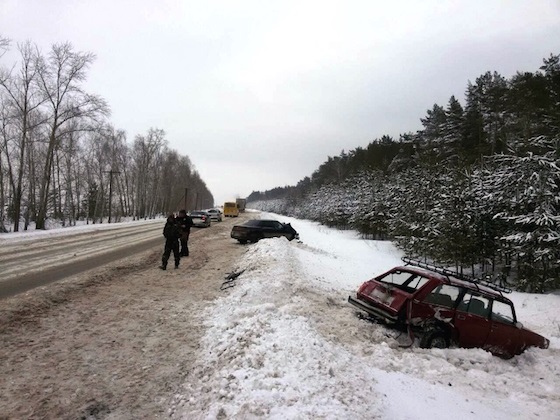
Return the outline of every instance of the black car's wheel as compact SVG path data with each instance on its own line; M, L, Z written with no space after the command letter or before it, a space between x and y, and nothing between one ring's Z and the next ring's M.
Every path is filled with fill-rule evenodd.
M434 330L428 331L423 335L420 341L420 348L448 348L450 344L449 338L446 332L438 329L439 330Z
M247 242L247 240L238 240L240 244L246 244Z

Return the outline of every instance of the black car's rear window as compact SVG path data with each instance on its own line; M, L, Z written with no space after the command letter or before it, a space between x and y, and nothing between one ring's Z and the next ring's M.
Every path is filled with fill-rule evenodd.
M245 224L245 225L250 226L261 226L263 221L262 220L254 219L252 220L248 220Z

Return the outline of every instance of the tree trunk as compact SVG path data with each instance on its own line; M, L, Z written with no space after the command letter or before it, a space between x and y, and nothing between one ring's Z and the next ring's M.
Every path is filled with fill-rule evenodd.
M50 185L56 138L56 134L57 118L55 114L53 125L50 134L46 159L42 174L43 175L40 190L36 225L36 229L44 230L46 226L46 218L48 206L48 202Z

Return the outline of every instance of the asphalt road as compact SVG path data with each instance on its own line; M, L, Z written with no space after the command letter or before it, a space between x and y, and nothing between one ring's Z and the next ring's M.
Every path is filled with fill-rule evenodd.
M33 235L13 241L0 242L0 299L6 298L110 263L150 249L163 248L164 240L162 234L165 219L134 223L114 225L99 225L99 229L72 234L68 227L68 234L61 236L48 236L48 231L43 235Z

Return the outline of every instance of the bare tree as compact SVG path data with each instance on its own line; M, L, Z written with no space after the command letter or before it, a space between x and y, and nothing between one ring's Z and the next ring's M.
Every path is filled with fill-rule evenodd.
M49 56L46 60L41 54L37 54L38 85L45 98L49 111L49 124L48 144L45 162L42 173L42 180L40 188L36 225L36 229L45 229L45 223L48 209L49 189L50 188L55 151L64 135L72 130L86 130L91 129L92 123L99 123L103 117L109 114L109 107L102 98L84 92L81 85L85 81L88 68L94 60L94 55L90 53L75 52L69 43L53 45ZM79 120L80 124L78 126L69 122Z
M93 54L74 51L69 43L53 45L46 57L30 41L19 45L20 61L10 69L0 69L0 231L7 217L14 217L15 230L19 230L22 217L27 230L30 220L36 220L36 229L44 229L47 217L51 212L64 223L74 224L77 218L86 214L94 220L101 220L109 206L109 216L113 215L112 204L119 205L115 216L131 215L137 218L153 217L156 213L173 210L179 205L197 207L211 195L187 156L181 156L168 148L164 130L150 128L145 135L137 135L132 146L127 145L125 132L106 124L105 116L109 114L108 106L102 98L84 92L83 86L89 67L95 59ZM11 42L0 35L0 59L4 56ZM186 189L190 191L187 204Z
M124 210L123 191L120 180L120 177L127 168L121 166L121 162L125 159L127 154L126 135L123 130L116 130L113 126L108 125L105 131L107 136L110 153L109 178L109 223L113 214L114 207L113 207L115 192L118 197L119 207L118 213L116 218L118 222L119 215L124 215Z
M0 87L5 93L7 103L12 109L11 121L14 125L12 147L15 151L12 162L9 152L7 155L9 172L8 170L9 181L11 185L14 223L14 231L19 231L19 227L23 192L22 187L25 168L25 157L29 133L35 126L29 123L33 121L31 117L42 103L39 93L34 84L37 72L35 65L34 47L29 41L18 45L21 58L19 72L9 71L5 69L0 69ZM35 119L36 123L41 123Z
M119 173L116 180L117 182L117 189L119 196L119 202L120 210L122 215L130 216L134 216L135 190L135 184L134 180L132 153L131 148L126 143L126 133L122 130L117 130L116 134L117 142L117 149L115 167L119 168Z
M9 140L10 136L9 119L9 111L1 91L0 94L0 139L1 137L0 146L0 233L8 232L5 226L6 214L5 210L7 205L7 197L9 189L5 181L5 176L9 170Z
M150 128L146 136L136 135L133 147L134 173L136 181L136 209L135 213L137 218L144 218L154 216L157 206L158 196L157 189L159 182L161 154L166 145L165 132L160 129Z
M80 170L83 164L80 153L81 149L80 143L82 132L78 130L69 130L69 132L65 135L60 147L56 149L56 154L59 161L57 168L59 208L60 215L63 227L67 219L70 225L75 224L77 218L80 205L80 187Z
M6 38L1 35L0 36L0 59L9 49L10 43L10 39Z

